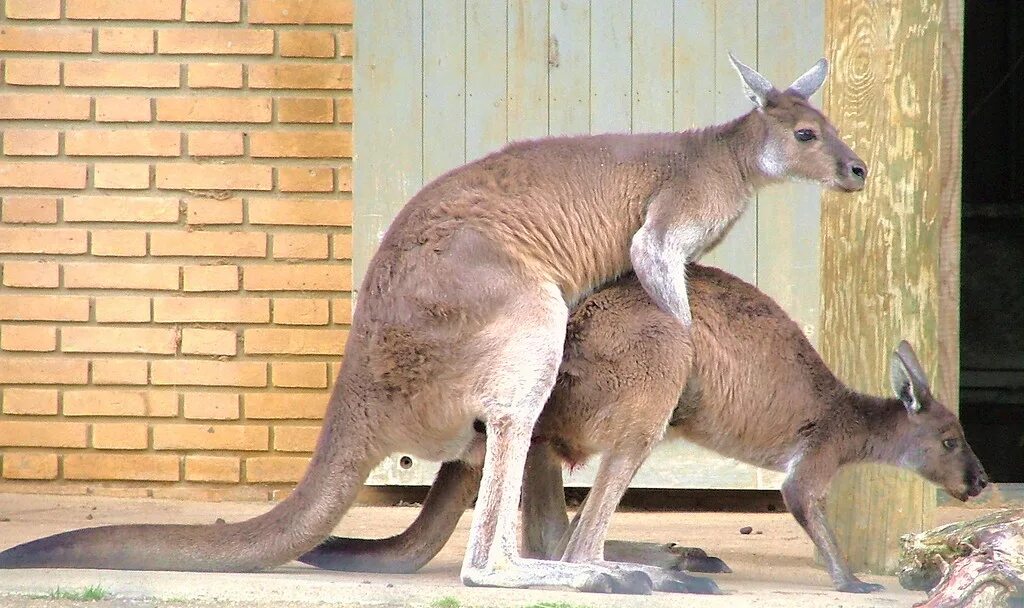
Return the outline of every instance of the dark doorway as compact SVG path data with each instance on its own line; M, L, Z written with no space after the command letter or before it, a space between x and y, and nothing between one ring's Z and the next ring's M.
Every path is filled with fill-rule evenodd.
M967 437L995 482L1024 483L1024 109L1024 1L969 0L965 5L964 40L964 91L963 186L961 276L961 373L960 411Z

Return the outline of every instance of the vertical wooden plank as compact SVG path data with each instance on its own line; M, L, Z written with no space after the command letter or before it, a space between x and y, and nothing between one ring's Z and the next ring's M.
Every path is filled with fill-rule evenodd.
M629 132L632 122L632 102L631 52L632 42L631 4L620 0L593 0L591 5L590 84L590 128L592 133L619 132Z
M548 61L549 45L548 18L549 0L508 0L508 139L514 140L544 136L548 131Z
M673 70L673 128L678 131L715 124L715 105L717 64L715 44L715 0L675 0L673 8Z
M724 122L749 111L752 105L743 92L741 81L728 60L728 52L732 51L741 61L756 67L757 53L757 0L717 0L715 12L715 54L714 58L716 87L715 92L715 122ZM756 242L757 208L753 201L750 207L736 223L726 238L702 260L706 263L721 267L749 282L756 283Z
M550 4L549 23L550 33L549 66L549 133L554 134L573 134L588 133L590 129L590 5L588 0L559 0Z
M466 159L474 159L499 149L508 139L507 118L507 6L504 2L467 2L466 8Z
M422 2L406 0L358 0L356 9L361 23L355 32L358 51L354 59L354 103L361 115L353 124L354 155L353 162L354 177L353 188L354 203L353 266L356 286L360 286L368 262L391 219L422 184ZM352 294L357 297L358 287Z
M820 186L790 183L763 190L757 197L757 286L777 301L799 324L812 343L817 344L817 330L820 317L820 270L819 266L820 200ZM760 0L758 26L758 69L780 88L786 87L824 54L824 14L820 0ZM821 97L819 92L811 100L820 107Z
M423 25L423 183L428 182L448 170L465 162L466 152L465 87L466 83L465 0L432 0L424 4Z
M632 17L632 30L640 35L632 36L632 131L637 132L671 131L673 120L673 0L640 0L633 2Z
M867 187L854 204L834 193L825 193L822 211L822 309L821 354L837 373L858 389L879 393L887 392L888 355L898 339L905 337L914 345L931 378L936 378L940 308L940 249L943 182L941 145L952 127L941 120L943 70L959 70L959 64L935 61L943 55L945 35L960 36L945 30L946 0L921 0L886 5L885 18L879 18L877 4L870 0L828 0L826 4L826 50L835 67L825 92L825 110L871 168ZM934 512L935 489L914 474L864 465L843 471L833 485L828 510L839 542L854 568L889 573L896 565L898 536L925 528Z

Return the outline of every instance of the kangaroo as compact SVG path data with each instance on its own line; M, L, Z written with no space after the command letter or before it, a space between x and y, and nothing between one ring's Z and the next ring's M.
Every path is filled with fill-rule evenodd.
M901 341L891 357L890 374L895 398L884 399L852 391L833 375L797 326L773 300L751 285L719 269L692 264L686 272L694 321L688 333L649 299L634 276L627 276L584 300L570 318L562 366L554 391L539 419L526 470L523 504L525 522L524 549L530 554L553 559L569 559L600 552L609 516L651 445L660 439L684 439L757 466L788 473L781 489L787 507L816 545L838 590L863 594L883 587L859 580L848 566L823 515L822 506L831 479L840 467L854 462L880 462L913 470L962 501L977 495L987 484L986 472L966 441L958 419L932 395L924 372L910 344ZM396 545L379 552L361 552L349 539L335 538L300 559L321 567L380 569L414 565L428 553L440 550L455 524L436 516L443 511L462 512L468 499L444 505L427 499L416 526L399 537L406 546L420 546L417 556L401 555ZM606 558L666 566L675 564L700 571L728 571L721 563L698 550L651 544L610 541L603 546ZM562 461L575 465L598 453L604 454L594 486L571 525L566 517L561 472ZM471 497L474 477L459 478L444 469L439 474L440 488L464 487Z
M64 567L228 571L263 570L296 558L324 540L353 502L371 469L398 449L428 460L483 463L479 495L461 575L464 584L506 587L553 585L583 590L649 593L653 583L641 566L522 559L518 554L518 504L533 427L556 380L570 308L594 289L632 269L656 302L683 328L691 324L683 265L727 232L757 187L787 179L812 180L842 191L862 190L868 170L808 99L824 81L828 64L822 59L784 91L730 56L755 109L727 123L690 132L553 137L510 144L500 151L450 171L424 187L407 202L387 230L362 282L342 363L308 470L290 495L266 513L249 520L213 526L141 525L81 529L37 540L0 552L0 567ZM681 574L664 587L682 591L715 592L711 580ZM486 443L475 429L486 424Z

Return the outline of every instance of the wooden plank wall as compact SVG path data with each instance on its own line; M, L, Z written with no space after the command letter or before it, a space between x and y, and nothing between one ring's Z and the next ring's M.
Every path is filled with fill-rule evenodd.
M354 179L354 273L357 286L388 220L420 186L446 170L499 148L506 141L552 134L679 130L725 121L751 109L726 55L729 50L784 87L824 54L824 11L819 0L520 0L473 2L462 0L358 0L355 70ZM793 314L812 340L816 340L819 311L819 190L814 186L773 187L760 195L724 242L704 259L757 284ZM778 477L678 444L654 455L667 460L664 467L646 466L637 479L643 485L699 487L777 487ZM396 471L380 483L399 483L420 476L418 464L410 469ZM687 463L714 463L702 472L682 466ZM587 482L586 471L577 478Z

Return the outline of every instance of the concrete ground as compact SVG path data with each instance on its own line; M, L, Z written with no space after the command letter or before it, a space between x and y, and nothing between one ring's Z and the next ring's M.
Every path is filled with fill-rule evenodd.
M447 548L420 572L409 576L327 572L294 563L256 574L187 573L85 570L0 570L0 606L43 608L87 605L93 607L216 605L225 607L282 608L326 604L350 607L394 607L463 608L480 607L571 608L674 607L698 603L703 608L752 606L763 607L908 607L925 598L923 593L902 590L894 578L869 576L863 578L886 585L886 591L868 596L834 593L827 575L812 559L812 545L793 519L786 513L618 513L613 520L611 537L699 546L727 561L734 573L714 576L726 595L694 597L660 593L645 597L587 594L554 589L508 590L463 587L457 579L471 516L467 511ZM0 549L31 539L78 527L125 523L213 523L218 517L232 522L264 512L269 506L261 503L206 503L185 501L0 494ZM344 518L337 533L353 536L385 536L401 530L417 515L416 507L356 507ZM939 523L981 515L978 509L942 508ZM84 588L99 587L109 598L84 604L75 599ZM740 535L740 527L753 526L754 534ZM70 599L61 599L58 590L71 593Z

